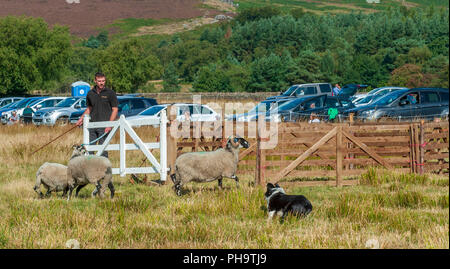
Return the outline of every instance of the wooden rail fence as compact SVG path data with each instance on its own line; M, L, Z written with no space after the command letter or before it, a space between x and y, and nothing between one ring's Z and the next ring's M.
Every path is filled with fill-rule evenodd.
M340 124L322 123L311 124L307 123L278 123L277 142L275 148L267 149L262 146L270 139L264 137L262 129L254 124L222 122L210 131L215 134L206 139L200 132L201 125L197 123L191 123L188 138L178 138L168 137L168 162L169 166L174 163L177 156L187 151L205 151L214 150L223 146L226 139L224 125L233 126L233 134L239 134L250 142L250 148L241 150L239 158L238 174L255 174L255 184L262 184L281 181L285 184L294 184L304 186L329 185L338 186L358 184L358 176L367 171L368 167L378 167L408 173L428 173L449 174L449 122L434 123L385 123L373 124L351 123ZM268 123L266 125L264 130L269 130Z

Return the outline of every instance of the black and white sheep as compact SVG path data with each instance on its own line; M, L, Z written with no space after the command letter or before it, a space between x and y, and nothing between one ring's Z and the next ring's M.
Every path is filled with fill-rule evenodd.
M68 163L68 167L67 172L69 193L68 196L69 201L74 188L77 187L76 193L76 197L80 189L90 183L95 185L96 189L92 193L93 198L98 193L102 199L107 186L110 190L112 199L114 196L115 190L112 181L112 165L108 158L102 156L90 155L86 155L86 150L84 146L74 144L72 156Z
M182 186L190 181L199 182L208 182L218 180L219 187L222 187L222 181L223 177L233 178L236 182L236 186L239 187L239 180L236 174L237 166L239 159L239 152L240 146L247 148L249 147L249 143L244 139L240 137L235 137L228 140L225 148L221 148L210 152L195 152L185 153L179 156L176 160L173 169L174 169L171 178L174 183L175 191L178 196L181 196Z
M42 165L41 165L36 174L36 182L34 187L34 191L37 192L40 198L43 198L44 196L40 188L41 184L45 186L47 190L45 196L47 197L54 191L58 192L59 191L63 191L62 197L66 195L68 189L67 166L57 163L52 163L46 162Z

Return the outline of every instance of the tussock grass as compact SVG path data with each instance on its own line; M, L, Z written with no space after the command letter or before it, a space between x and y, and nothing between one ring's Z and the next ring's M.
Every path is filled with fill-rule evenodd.
M349 187L284 187L289 194L304 194L313 203L313 210L308 217L301 219L289 216L282 225L278 220L267 223L267 211L263 187L252 187L253 175L241 176L240 189L236 188L233 180L225 178L223 191L219 189L216 182L203 184L191 183L187 185L187 193L181 198L174 194L171 181L163 186L130 184L129 177L114 176L117 196L113 199L93 199L89 196L94 187L89 185L81 191L79 197L67 202L59 193L47 199L38 199L33 189L37 168L45 161L67 163L73 143L81 143L82 131L77 129L30 157L30 153L70 127L40 128L29 126L2 126L0 133L0 248L64 248L68 239L78 239L81 248L306 248L365 248L366 240L377 239L381 248L449 248L449 177L426 175L406 175L383 170L370 169L360 177L361 185ZM141 128L136 131L147 141L156 141L157 130ZM127 154L128 164L139 165L143 155L137 152ZM118 154L110 152L112 163L118 166Z

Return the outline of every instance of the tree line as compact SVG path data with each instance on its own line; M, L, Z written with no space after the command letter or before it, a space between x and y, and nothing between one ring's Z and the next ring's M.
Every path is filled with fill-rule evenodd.
M98 70L107 74L109 85L119 92L135 92L139 89L148 90L147 80L163 79L164 91L180 91L179 83L191 83L194 91L258 92L263 91L281 91L293 84L319 82L368 84L372 88L387 85L414 87L423 86L448 87L449 54L449 10L431 8L425 9L412 9L398 8L370 14L357 13L329 15L314 15L295 8L286 14L273 7L262 7L244 10L232 21L206 26L199 30L152 38L134 37L111 42L106 31L81 42L74 42L67 27L55 26L50 29L42 19L19 17L7 17L0 20L0 94L21 94L37 89L52 91L66 88L77 79L92 82L92 75Z

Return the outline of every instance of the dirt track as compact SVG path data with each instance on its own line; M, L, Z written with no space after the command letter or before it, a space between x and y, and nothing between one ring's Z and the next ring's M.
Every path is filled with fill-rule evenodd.
M0 16L15 15L23 15L37 17L43 17L45 21L51 25L56 24L68 25L72 34L84 37L98 33L97 27L107 25L113 23L116 19L131 18L150 18L154 19L169 18L184 19L196 17L204 15L205 11L199 7L201 0L79 0L80 3L74 3L70 4L67 2L76 2L73 0L0 0Z

